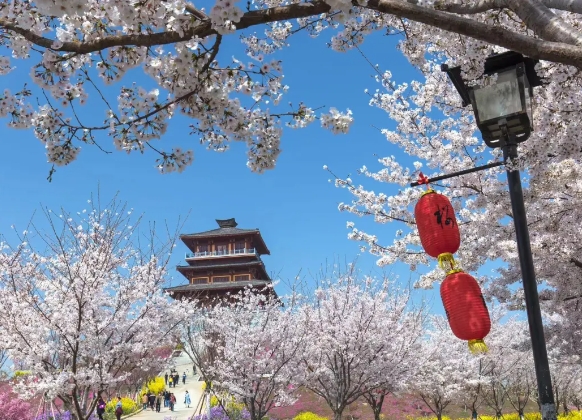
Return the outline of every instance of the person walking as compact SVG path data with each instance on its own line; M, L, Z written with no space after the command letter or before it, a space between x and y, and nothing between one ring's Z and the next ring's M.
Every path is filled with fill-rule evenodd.
M165 379L165 384L167 387L168 383L168 373L166 372L164 377Z
M188 408L190 408L191 400L190 395L186 389L185 393L185 397L184 404L187 405Z
M161 405L162 395L163 394L159 393L156 398L155 402L155 406L156 412L160 413Z
M169 391L165 390L164 393L164 407L169 407L169 403L170 395Z
M106 404L102 397L100 396L97 403L96 412L99 419L99 420L103 420L103 415L105 412Z
M173 378L173 376L170 376L169 381L169 388L172 388Z
M186 381L186 372L183 372L183 374L182 379L184 385Z
M175 397L173 393L170 393L170 398L169 403L170 407L170 411L174 411L174 406L176 401Z
M149 405L152 411L154 411L155 407L155 405L156 395L152 393L148 396L149 401Z
M121 417L123 413L122 403L121 398L122 397L118 396L118 400L115 407L115 415L117 420L121 420Z
M145 392L142 396L141 403L142 401L142 409L145 410L147 409L148 399L148 397L146 393Z
M175 388L176 384L179 384L180 378L180 376L178 372L177 371L174 377L174 386Z

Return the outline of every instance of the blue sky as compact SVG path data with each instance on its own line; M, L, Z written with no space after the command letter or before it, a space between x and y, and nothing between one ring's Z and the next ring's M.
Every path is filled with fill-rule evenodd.
M101 145L115 153L107 155L93 147L84 146L77 161L57 171L50 184L46 179L51 166L47 164L43 146L30 131L15 131L2 124L0 134L3 144L0 165L0 233L10 236L11 224L23 231L33 213L41 206L77 211L86 207L86 200L99 189L107 199L116 193L148 221L175 223L179 217L189 216L184 228L185 233L216 228L215 219L235 217L241 228L259 228L272 254L263 258L269 272L282 279L293 279L299 272L308 277L333 261L350 262L357 258L360 269L365 273L382 274L373 256L360 254L358 244L347 239L346 222L356 218L338 212L337 203L352 199L347 191L337 189L329 182L330 176L322 167L327 164L339 177L354 174L364 163L371 169L378 169L377 157L395 155L404 165L410 161L401 151L386 141L375 127L390 127L392 123L384 112L369 106L365 89L376 90L373 70L357 50L339 54L325 46L331 33L325 33L315 40L302 33L291 39L291 47L277 55L284 61L285 81L291 88L286 100L295 103L302 101L315 108L321 106L353 110L355 121L348 135L336 136L321 128L317 122L307 129L286 131L280 156L276 169L260 175L251 173L247 167L244 145L236 144L226 153L209 152L199 145L197 137L189 135L188 120L182 117L174 119L160 145L170 150L171 146L194 147L195 163L181 174L160 175L154 167L154 153L128 155L115 151L110 139L101 136ZM396 38L375 34L366 41L362 48L366 55L383 70L390 69L396 81L409 81L420 75L396 49ZM26 81L30 63L14 60L16 70L2 79L2 89L10 87L14 91ZM378 235L385 243L391 241L397 225L374 225L372 220L359 219L357 225ZM226 38L219 57L229 59L232 54L247 61L236 35ZM151 81L137 71L108 91L114 96L123 83L128 85L134 81L151 87ZM404 283L415 280L404 267L396 266L384 271L391 275L398 275ZM104 109L92 95L84 112L104 114ZM186 247L179 244L172 259L172 266L182 263ZM178 273L172 270L174 285L185 281ZM369 180L367 186L377 191L382 185ZM38 213L34 219L41 228L45 220Z

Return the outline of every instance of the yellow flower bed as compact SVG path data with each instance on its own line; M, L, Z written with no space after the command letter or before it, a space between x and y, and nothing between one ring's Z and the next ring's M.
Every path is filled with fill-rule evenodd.
M155 377L155 378L149 381L142 389L140 394L142 395L147 393L148 392L156 394L156 395L162 392L165 388L165 379L162 377Z
M122 404L123 414L129 414L137 411L138 407L137 403L130 398L122 397L121 400ZM117 398L114 398L106 404L106 413L114 413L117 402Z
M323 417L316 414L312 412L302 412L295 416L293 420L329 420L325 417Z

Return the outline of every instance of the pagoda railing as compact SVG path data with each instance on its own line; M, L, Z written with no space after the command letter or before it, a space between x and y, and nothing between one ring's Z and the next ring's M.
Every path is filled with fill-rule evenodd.
M199 258L218 257L238 255L257 255L257 252L255 248L243 249L239 249L220 251L207 251L191 253L186 253L185 259Z

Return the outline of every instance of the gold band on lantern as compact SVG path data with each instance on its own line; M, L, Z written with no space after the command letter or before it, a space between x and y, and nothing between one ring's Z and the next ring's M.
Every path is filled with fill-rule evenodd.
M434 192L436 191L430 188L428 189L427 190L422 192L421 197L428 194L432 193L436 193Z
M462 272L454 258L453 254L449 253L443 253L438 256L438 263L440 268L444 270L447 276L454 273Z

